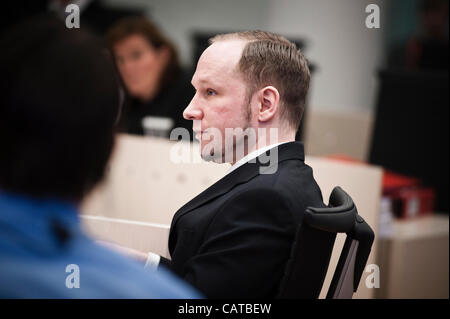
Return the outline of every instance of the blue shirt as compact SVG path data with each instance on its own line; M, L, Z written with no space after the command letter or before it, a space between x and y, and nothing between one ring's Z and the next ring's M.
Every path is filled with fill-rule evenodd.
M135 261L127 259L97 244L82 231L77 208L69 203L57 200L40 200L0 192L0 298L174 298L199 298L200 296L195 290L174 276L166 270L150 271Z

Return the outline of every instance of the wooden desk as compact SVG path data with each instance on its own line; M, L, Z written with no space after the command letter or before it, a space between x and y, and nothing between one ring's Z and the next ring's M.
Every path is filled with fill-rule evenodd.
M380 239L377 259L380 267L381 276L380 287L377 291L375 298L449 298L449 215L436 215L438 214L404 221L394 221L391 234L385 238Z

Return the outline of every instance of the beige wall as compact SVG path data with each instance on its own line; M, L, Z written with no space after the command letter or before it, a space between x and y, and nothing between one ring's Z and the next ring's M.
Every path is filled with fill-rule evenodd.
M305 118L305 133L304 141L306 154L314 156L323 156L333 154L344 154L363 161L367 160L369 155L372 134L373 120L373 116L371 112L363 111L340 111L311 109Z

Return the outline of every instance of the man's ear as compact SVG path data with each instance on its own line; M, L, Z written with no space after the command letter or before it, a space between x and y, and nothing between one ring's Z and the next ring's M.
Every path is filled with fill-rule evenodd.
M266 122L272 120L276 115L279 111L280 105L280 96L278 90L272 86L268 86L261 89L258 93L259 110L258 115L258 122Z

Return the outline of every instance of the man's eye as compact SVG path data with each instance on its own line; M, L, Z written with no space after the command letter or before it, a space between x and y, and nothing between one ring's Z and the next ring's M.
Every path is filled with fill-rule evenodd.
M211 89L207 89L206 91L206 95L208 96L212 96L216 94L216 92L215 91Z

